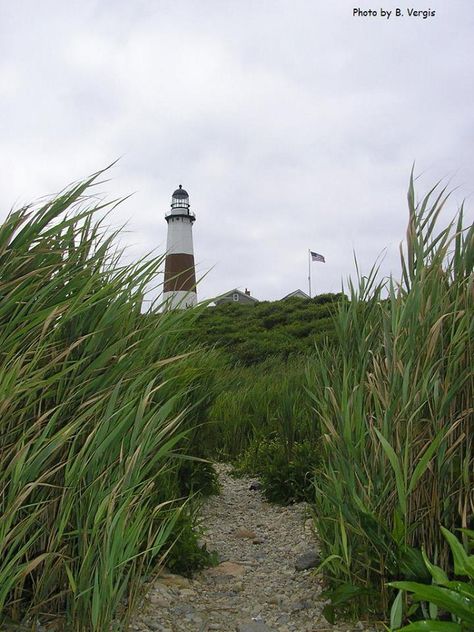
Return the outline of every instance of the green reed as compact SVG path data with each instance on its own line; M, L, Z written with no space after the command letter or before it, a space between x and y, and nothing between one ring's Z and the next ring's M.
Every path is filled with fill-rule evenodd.
M300 355L286 361L279 358L270 358L257 365L248 367L236 366L224 367L219 378L218 389L219 393L210 411L210 418L215 427L210 446L211 453L220 454L221 458L235 459L252 446L258 449L259 442L270 437L276 437L282 442L289 458L294 442L302 440L313 433L310 427L311 419L311 403L304 396L305 373L306 359Z
M39 207L23 208L9 214L0 231L0 619L18 621L40 616L62 620L62 629L88 632L124 629L144 578L155 567L171 544L171 535L182 515L185 499L180 497L177 474L187 435L208 404L210 364L201 350L190 352L187 333L192 327L195 309L159 314L159 298L146 314L141 314L143 298L162 265L162 257L150 258L124 266L115 247L117 233L110 233L97 217L112 209L115 203L98 203L87 195L101 174L97 174Z
M474 337L473 298L474 228L463 226L463 208L449 225L439 228L439 216L449 197L445 190L435 186L420 202L416 202L412 175L408 195L409 218L406 245L400 249L402 280L378 281L376 265L367 277L359 277L357 285L349 281L349 299L341 304L336 317L337 345L319 350L308 368L308 383L321 440L322 461L315 480L314 520L327 558L324 570L339 603L358 595L360 609L387 612L388 600L386 581L401 578L423 578L427 571L416 547L423 547L429 557L442 565L447 563L449 552L440 530L440 524L450 529L472 526L474 507L473 341Z

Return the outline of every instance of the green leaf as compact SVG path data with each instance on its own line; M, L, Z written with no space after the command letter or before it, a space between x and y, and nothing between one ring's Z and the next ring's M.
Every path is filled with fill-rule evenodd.
M344 521L342 514L340 511L340 531L345 563L346 563L348 569L350 566L350 558L349 553L347 533L345 528Z
M453 580L455 581L448 581L445 585L446 587L458 592L458 593L474 600L474 585L459 581Z
M414 490L419 480L426 470L434 454L447 432L447 431L444 427L436 436L431 443L428 448L424 451L422 456L419 460L413 472L408 489L408 495Z
M448 577L443 569L431 563L427 557L424 551L422 551L422 554L424 562L435 582L436 583L442 585L446 585L449 581Z
M393 602L390 613L390 628L396 629L400 627L402 623L403 615L403 596L404 594L402 590L399 590L398 594Z
M407 545L400 547L399 554L399 565L401 573L403 574L406 580L420 582L431 581L431 576L423 560L422 552L418 549Z
M437 619L438 615L438 607L436 604L430 603L429 604L429 613L430 619L434 619L433 620Z
M397 632L465 632L460 624L451 622L431 620L425 620L412 623L398 630Z
M414 593L413 598L435 604L439 607L455 615L465 622L474 625L474 600L470 599L444 587L431 586L414 582L407 582L401 581L388 584L395 588L409 591Z
M400 462L393 448L387 440L376 427L374 430L381 443L385 453L387 456L394 472L395 476L396 484L400 506L403 515L406 515L407 509L406 491L405 486L404 478Z
M333 606L329 604L325 605L322 611L323 615L330 624L333 625L335 624L335 610Z
M474 564L469 557L474 557L474 556L468 556L462 545L459 541L448 529L441 527L442 532L448 542L452 552L454 561L454 570L457 575L467 575L474 580Z
M354 585L349 583L346 583L339 586L334 591L326 591L324 595L331 599L331 605L335 606L339 606L351 601L357 597L367 595L373 592L369 589Z
M315 574L319 574L324 567L334 560L338 560L343 561L343 559L340 555L332 554L331 554L323 560L321 564L315 569Z

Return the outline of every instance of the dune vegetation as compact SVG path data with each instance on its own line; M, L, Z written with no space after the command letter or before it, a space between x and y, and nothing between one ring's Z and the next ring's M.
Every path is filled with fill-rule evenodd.
M312 350L315 345L334 338L334 305L342 298L342 294L330 294L318 295L310 300L293 297L279 301L263 301L253 304L224 303L202 312L197 321L194 333L198 340L207 346L215 346L225 352L225 356L232 365L249 366L258 365L267 360L273 361L277 359L283 360L306 354Z
M314 522L325 560L323 569L332 603L325 611L332 622L337 612L387 618L394 593L388 582L401 579L432 581L421 554L452 571L452 560L441 527L451 530L474 528L474 417L473 413L474 319L473 300L474 228L464 226L462 208L446 226L439 227L439 217L450 196L437 186L417 203L412 176L408 194L409 219L405 246L400 250L402 279L379 279L376 266L366 275L348 283L344 294L331 304L332 324L326 337L315 340L304 355L294 356L287 361L276 358L251 367L237 366L220 375L218 395L210 416L216 422L218 446L225 458L235 459L238 470L260 475L268 498L282 503L304 498L312 503Z
M318 349L309 371L308 388L320 437L321 460L314 478L314 519L327 561L325 572L334 590L334 600L341 605L346 598L358 597L365 610L386 613L391 595L386 582L401 578L431 581L419 549L447 569L450 564L449 549L440 527L451 530L474 527L474 423L473 342L474 338L473 299L474 228L464 229L462 208L454 221L439 230L436 221L449 196L435 188L416 204L412 177L408 194L409 216L406 245L401 251L402 280L377 281L375 269L357 285L349 284L349 299L341 305L336 318L337 345L332 350Z
M379 279L377 269L348 283L341 294L246 307L235 305L164 312L159 298L143 313L143 298L164 264L160 256L125 265L116 247L118 233L107 230L103 216L114 207L91 196L100 173L45 203L11 212L0 228L0 618L3 623L52 619L73 632L123 630L147 582L163 561L172 569L185 574L210 562L208 553L200 547L195 518L200 495L217 490L210 460L232 461L238 471L260 476L268 499L282 504L305 499L310 505L324 560L322 568L331 602L324 611L330 622L340 615L382 618L398 628L407 618L427 615L410 607L408 585L429 584L441 568L445 584L454 572L451 533L469 550L469 529L474 529L473 300L474 228L465 227L462 208L448 225L439 227L439 217L449 198L446 190L436 187L417 203L412 176L408 196L409 217L406 243L401 249L402 279ZM447 616L430 608L433 618Z
M89 195L99 175L70 188L40 207L23 208L10 214L0 229L0 395L1 410L0 457L0 610L4 621L32 620L37 616L52 617L68 630L107 630L118 615L125 624L143 583L164 555L179 571L204 562L206 555L199 549L188 498L190 478L198 492L198 478L192 478L188 455L199 456L197 448L188 449L196 426L205 418L216 364L212 353L190 348L185 335L199 311L159 312L159 305L152 306L147 315L141 314L143 294L163 264L161 258L151 258L132 265L122 265L115 244L117 235L106 231L100 218L108 209Z

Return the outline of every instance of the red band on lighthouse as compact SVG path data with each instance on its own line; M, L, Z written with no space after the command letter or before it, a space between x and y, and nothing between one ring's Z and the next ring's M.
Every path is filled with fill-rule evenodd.
M165 266L164 292L183 291L189 291L196 292L196 283L194 261L194 257L192 254L181 253L177 254L170 254L166 257Z

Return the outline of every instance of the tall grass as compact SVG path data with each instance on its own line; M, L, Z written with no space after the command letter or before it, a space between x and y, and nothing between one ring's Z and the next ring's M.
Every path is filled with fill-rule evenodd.
M235 472L260 477L264 493L269 500L285 504L304 499L308 500L312 495L311 477L318 457L317 446L317 433L312 423L311 402L304 392L306 357L294 356L286 361L278 357L270 358L255 366L229 366L221 372L218 381L218 394L210 412L210 419L214 426L213 435L208 444L209 454L216 458L231 460L235 466Z
M215 425L212 442L209 447L220 458L233 460L249 449L258 450L258 445L263 441L275 436L285 446L285 450L290 452L295 441L299 441L311 434L311 402L303 396L303 387L305 379L306 358L297 356L287 361L277 358L270 358L255 366L229 366L223 369L218 380L218 394L210 411L210 420Z
M321 436L322 461L315 480L314 511L316 526L327 558L325 572L335 591L335 602L359 595L363 609L388 610L387 580L402 578L423 578L427 571L415 547L423 547L429 557L442 566L448 563L448 550L440 530L440 524L449 529L472 526L474 507L473 341L474 337L473 298L474 228L463 228L463 208L449 225L439 228L439 216L448 198L445 189L434 188L417 204L412 175L408 195L409 218L406 246L401 249L402 281L378 281L375 267L367 277L359 278L358 285L349 282L350 298L341 304L336 317L338 346L318 351L308 371L309 388Z
M91 632L126 628L127 611L120 610L125 603L130 611L137 598L142 579L172 544L185 499L179 498L178 469L186 434L209 403L211 365L200 350L191 357L183 333L193 325L194 309L158 314L159 304L154 304L147 315L141 313L143 297L162 264L161 258L147 259L131 265L122 265L115 247L116 233L109 233L96 215L114 207L85 196L101 174L97 174L86 181L72 187L39 208L24 208L9 214L0 231L0 617L17 621L39 615L62 619L62 629Z

